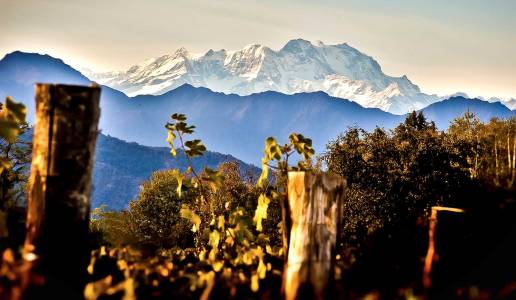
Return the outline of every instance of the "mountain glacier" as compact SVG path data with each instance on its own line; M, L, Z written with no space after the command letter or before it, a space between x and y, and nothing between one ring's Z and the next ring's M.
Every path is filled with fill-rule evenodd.
M420 109L440 99L436 96L422 93L417 85L413 84L406 76L394 77L384 74L377 61L345 43L336 45L326 45L320 41L314 43L301 39L290 41L277 52L265 46L256 44L247 46L240 50L234 51L221 50L217 51L211 50L201 55L190 54L185 48L180 48L174 54L148 59L130 68L126 71L100 73L84 72L90 79L119 90L132 97L145 94L158 95L163 94L184 84L200 87L205 87L218 92L246 95L266 91L275 91L287 94L306 92L323 91L334 97L352 100L365 107L373 107L397 114L401 114Z

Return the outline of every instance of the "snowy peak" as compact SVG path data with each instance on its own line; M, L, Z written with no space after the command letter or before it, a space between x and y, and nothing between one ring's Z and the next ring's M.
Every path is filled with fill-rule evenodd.
M309 41L302 39L294 39L289 41L284 45L284 47L278 52L283 53L287 52L292 53L301 53L311 49L313 49L314 45ZM322 47L325 44L321 44Z
M419 109L437 100L435 96L423 95L418 86L412 83L406 76L394 77L384 74L378 62L372 58L345 43L334 45L327 45L320 41L312 42L302 39L295 39L289 41L277 51L260 44L251 44L237 51L216 50L211 49L204 54L198 55L191 54L184 48L180 48L172 54L146 60L122 72L112 72L97 74L89 74L90 78L108 86L122 91L130 96L145 94L162 94L186 83L196 86L206 87L214 91L244 95L271 90L287 94L305 92L322 91L334 96L355 101L365 107L375 107L397 114Z

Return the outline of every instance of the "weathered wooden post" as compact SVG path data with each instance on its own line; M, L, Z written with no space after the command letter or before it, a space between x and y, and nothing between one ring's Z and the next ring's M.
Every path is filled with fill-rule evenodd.
M335 251L339 226L342 214L342 203L347 181L337 176L325 173L317 174L306 172L288 172L288 202L291 222L291 226L288 250L288 255L283 285L286 300L301 299L325 299L327 295L328 284L332 278L333 272L332 267L335 260Z
M443 211L459 213L463 213L464 210L457 208L445 207L437 206L433 206L431 210L431 214L429 218L429 241L427 253L425 260L423 274L423 287L428 290L431 286L432 282L431 277L432 268L435 257L436 250L435 249L435 236L438 219L438 212Z
M36 113L32 160L28 197L27 231L24 252L25 261L33 261L35 270L45 278L45 285L51 285L69 298L81 298L83 285L86 278L86 270L89 259L88 238L91 186L91 179L100 112L99 104L100 90L98 86L89 87L68 85L36 84Z

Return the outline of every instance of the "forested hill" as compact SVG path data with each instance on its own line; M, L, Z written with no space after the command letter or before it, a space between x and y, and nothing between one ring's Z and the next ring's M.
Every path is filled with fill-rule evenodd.
M127 207L128 203L137 196L140 184L144 181L150 179L152 173L159 170L179 168L182 172L186 170L188 166L186 158L182 150L178 148L176 159L170 153L170 148L144 146L134 142L129 142L107 135L100 133L97 138L93 177L92 209L104 204L111 209L119 210ZM243 162L233 156L210 151L206 151L203 156L193 158L192 163L196 172L201 172L204 167L215 169L223 162L238 162L242 175L252 175L258 177L261 170L255 166ZM20 137L23 141L30 141L34 137L32 128ZM30 169L28 165L27 173Z
M183 151L177 151L177 159L171 156L169 148L161 147L149 147L140 145L134 142L130 143L113 137L100 134L97 141L96 156L93 179L94 183L93 199L92 208L105 204L112 209L121 209L127 206L128 202L136 197L141 182L148 179L153 172L161 169L178 168L183 171L188 167ZM221 163L228 161L238 161L242 172L248 172L259 173L259 168L242 162L232 156L208 151L204 156L193 159L193 165L197 172L204 167L216 168Z

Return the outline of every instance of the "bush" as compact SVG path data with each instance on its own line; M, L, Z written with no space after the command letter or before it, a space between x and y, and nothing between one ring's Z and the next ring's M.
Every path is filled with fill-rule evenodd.
M184 187L181 199L177 193L177 181L173 174L173 170L164 170L153 173L150 179L142 184L137 200L131 201L129 212L139 243L148 246L159 248L169 248L177 246L184 248L193 246L193 236L190 230L191 226L188 221L180 217L180 211L182 204L194 204L196 190Z

